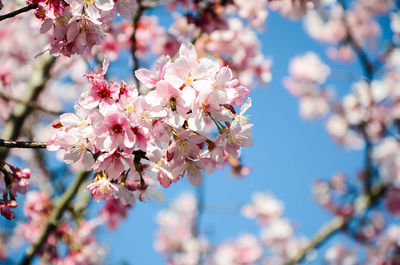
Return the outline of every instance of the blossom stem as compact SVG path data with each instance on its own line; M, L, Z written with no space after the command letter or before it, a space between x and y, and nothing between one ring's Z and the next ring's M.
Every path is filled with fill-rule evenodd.
M223 132L223 126L210 115L209 116L213 122L214 122L217 127L219 134L222 134Z
M60 198L56 201L55 206L50 215L41 234L36 242L28 248L24 257L20 264L21 265L29 265L45 243L50 234L56 229L62 216L68 205L75 195L80 188L82 183L87 179L89 175L89 171L81 171L75 178L73 182Z
M375 65L368 57L366 52L359 43L353 36L349 26L346 19L347 12L347 8L346 4L344 0L339 0L340 3L344 11L343 21L345 25L347 32L347 37L346 41L352 46L357 55L359 61L363 70L364 75L369 89L371 81L374 79L374 74L376 70ZM363 135L366 147L365 148L365 161L364 184L364 191L368 194L371 187L372 169L371 157L372 149L373 148L368 135L366 131L365 124L361 129L362 135Z
M16 10L3 15L0 15L0 21L10 18L14 17L20 14L31 10L37 8L37 5L35 4L30 4L26 6Z

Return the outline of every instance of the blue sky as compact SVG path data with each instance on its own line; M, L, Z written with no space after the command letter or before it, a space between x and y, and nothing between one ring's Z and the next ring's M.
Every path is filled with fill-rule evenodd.
M252 194L256 191L265 191L273 194L285 204L285 216L294 222L300 235L312 236L320 226L332 217L313 201L311 193L312 184L317 179L328 179L336 172L343 171L353 177L362 166L363 160L363 152L343 149L333 142L325 130L323 120L309 122L301 118L298 112L298 101L283 88L282 79L287 75L288 63L292 57L311 50L316 51L326 63L325 47L315 42L306 35L301 23L286 19L275 13L271 13L268 19L266 30L259 33L265 55L273 59L273 81L266 87L258 87L251 92L253 106L248 112L254 125L253 136L255 145L242 151L243 162L252 168L251 174L245 179L234 179L228 176L228 169L223 169L205 178L205 204L209 206L225 206L230 209L238 207L250 201ZM161 203L150 201L137 204L129 214L129 218L114 232L102 231L100 241L108 245L110 254L109 260L113 264L120 264L125 261L129 264L163 264L163 258L153 250L156 225L155 221L156 213L177 197L183 191L195 191L186 178L164 191L168 201ZM258 229L253 220L248 220L236 213L214 213L206 211L203 215L201 225L201 232L207 235L212 243L216 243L232 239L245 232L257 233ZM332 70L345 69L360 74L360 67L356 64L349 66L333 64ZM331 78L330 84L336 85L347 91L351 89L350 83ZM161 15L161 24L171 23L168 16L158 9L154 14ZM115 72L121 69L114 67Z

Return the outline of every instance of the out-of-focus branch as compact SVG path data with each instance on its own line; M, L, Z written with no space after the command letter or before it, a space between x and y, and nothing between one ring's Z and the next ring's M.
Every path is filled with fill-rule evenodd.
M1 147L12 148L26 148L39 149L46 148L47 144L46 142L41 142L23 141L10 141L2 139L0 139L0 145Z
M26 6L14 11L8 13L3 15L0 15L0 21L10 18L14 17L22 13L27 12L38 7L37 6L36 4L30 4Z
M89 175L89 172L85 171L81 171L75 178L73 182L60 198L56 201L55 206L38 240L32 245L27 249L25 256L19 265L26 265L31 264L33 259L37 254L45 243L50 234L56 229L62 216L68 205L82 185Z
M350 216L345 217L341 216L337 216L321 228L308 244L285 263L285 265L292 265L300 263L305 258L308 253L317 248L325 242L336 233L341 230L345 230L350 221L357 215L365 214L366 211L375 205L378 200L383 197L387 189L386 184L382 182L372 185L371 181L372 167L371 153L373 148L366 133L363 134L366 143L365 156L365 165L364 194L359 196L355 201L354 206L354 213ZM347 37L345 41L350 44L355 52L362 67L365 78L367 83L370 83L373 78L375 70L374 64L368 57L367 53L353 36L349 26L346 20L346 5L344 0L339 0L340 3L345 11L343 19L347 32Z
M77 198L73 206L73 211L77 220L79 220L83 218L85 213L88 209L88 206L92 198L92 196L90 192L82 192L77 195ZM86 186L91 183L88 182L90 181L85 181L87 182L83 182L82 186Z
M203 178L203 182L196 188L197 206L197 215L195 223L193 229L194 234L198 236L200 234L201 226L202 215L203 215L205 203L205 181Z
M143 7L147 9L149 8L153 8L158 6L167 4L169 2L166 0L151 0L149 1L144 1L141 3Z
M55 57L46 54L41 56L36 60L33 72L32 72L30 80L21 100L24 102L36 101L40 93L43 89L46 83L50 77L50 69L56 60ZM14 108L10 116L4 126L0 138L7 140L16 140L20 134L26 117L31 113L32 107L20 102ZM0 148L0 160L5 160L8 154L9 150L8 148Z
M370 83L374 77L375 70L375 64L368 57L367 53L362 47L360 43L354 38L351 31L346 19L347 13L347 8L345 0L339 0L340 3L344 11L343 21L346 28L347 33L347 37L346 42L350 44L356 53L359 61L363 70L364 75L367 83L370 84ZM365 161L364 184L364 191L366 194L370 193L371 186L372 170L372 163L371 158L372 146L368 135L366 132L365 126L361 129L365 142Z
M368 136L365 132L364 134L365 144L366 144L365 151L365 162L364 181L363 180L364 188L364 192L368 194L370 191L372 183L372 154L373 148ZM365 130L366 129L362 130L365 131Z
M36 109L45 113L46 113L57 116L58 116L64 113L47 109L39 105L34 101L24 101L20 99L7 95L2 92L0 92L0 97L7 101L13 101L15 102L24 104L28 106L33 109Z
M203 35L204 31L202 30L197 34L199 35L194 36L192 40L191 41L191 42L194 46L195 44L199 38Z
M369 194L360 195L355 201L354 205L354 214L348 217L341 217L337 216L329 222L323 226L311 240L306 247L302 249L286 262L285 265L294 265L301 262L305 257L309 253L313 250L317 248L322 244L327 241L330 237L340 230L345 229L347 225L352 219L355 215L360 214L364 214L369 208L373 207L376 203L385 193L387 189L387 185L383 183L379 183L371 187Z
M348 35L347 39L348 43L352 46L356 53L360 62L361 66L363 67L363 71L365 76L368 83L373 79L374 70L374 66L369 59L366 52L364 50L359 43L355 40L351 34L348 25L347 27Z
M367 82L369 83L372 80L374 72L374 64L370 61L366 52L365 51L353 36L349 26L346 19L347 13L347 9L346 5L345 0L339 0L339 2L343 8L344 12L343 22L346 28L347 34L346 42L350 44L352 46L356 53L363 69L364 74Z
M132 20L133 32L131 38L131 50L133 62L133 69L132 69L137 89L139 89L139 84L140 86L139 80L136 78L135 71L139 69L139 61L136 55L137 45L136 33L139 22L141 17L143 13L146 9L146 7L142 5L142 0L137 0L138 8L134 15Z
M298 263L302 261L308 253L317 248L328 239L337 232L342 229L347 225L348 221L349 220L342 217L336 217L324 225L322 227L313 238L309 243L307 246L297 253L289 260L284 264L287 265L293 265Z

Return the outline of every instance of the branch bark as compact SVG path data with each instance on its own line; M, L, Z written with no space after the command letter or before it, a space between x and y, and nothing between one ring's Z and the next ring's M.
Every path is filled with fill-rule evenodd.
M131 38L131 50L133 62L133 67L132 72L133 70L133 75L136 85L136 86L139 91L139 85L140 85L139 81L136 77L135 75L135 71L138 70L139 66L139 61L136 55L137 45L136 33L138 25L139 22L142 15L146 8L142 4L142 0L137 0L138 8L137 12L134 14L132 22L133 30L133 32Z
M46 83L50 78L50 67L55 63L56 58L46 54L40 57L36 60L34 70L29 81L28 86L26 90L21 99L23 102L36 101L40 93L43 89ZM18 138L20 134L25 120L28 116L32 110L32 107L21 102L14 107L14 108L10 116L4 126L2 133L0 137L1 139L14 141ZM0 160L4 161L8 154L9 150L8 148L0 148Z
M28 5L19 9L3 15L0 15L0 21L17 16L19 14L30 11L31 10L37 8L37 5L35 4L31 4L29 5Z
M47 144L46 142L41 142L23 141L10 141L2 139L0 139L0 147L13 148L24 148L41 149L46 148Z
M32 245L28 248L24 257L20 264L21 265L29 265L45 243L50 234L56 229L66 208L82 185L89 175L89 171L81 171L75 178L73 182L60 198L56 201L55 206L38 240Z

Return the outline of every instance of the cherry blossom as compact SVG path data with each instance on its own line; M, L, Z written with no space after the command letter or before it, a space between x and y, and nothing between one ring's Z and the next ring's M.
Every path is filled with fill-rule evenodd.
M90 89L83 92L75 107L77 114L63 114L60 118L60 123L48 146L49 150L64 150L64 162L73 163L82 161L87 169L93 169L98 177L87 187L98 202L101 197L107 200L113 198L120 199L123 204L134 204L134 197L144 202L147 197L157 200L162 200L164 196L157 186L160 184L165 187L187 175L191 183L196 186L202 182L203 171L209 174L224 163L223 155L225 149L232 157L237 157L239 148L252 145L252 126L243 114L252 105L249 100L237 116L233 105L240 106L249 92L234 79L231 70L225 66L221 67L217 62L207 58L198 59L196 49L192 44L184 43L180 48L179 57L172 61L169 57L161 56L156 63L154 72L144 69L137 70L138 79L147 87L156 89L144 95L138 95L136 88L122 83L110 83L104 78L109 62L104 62L103 69L86 75L90 83ZM214 140L207 134L206 125L213 122L219 134Z

